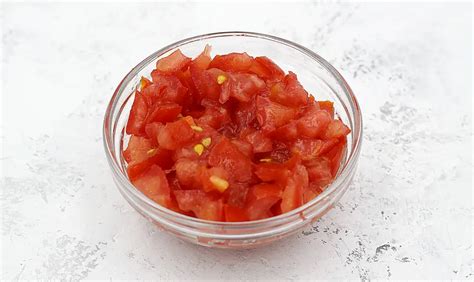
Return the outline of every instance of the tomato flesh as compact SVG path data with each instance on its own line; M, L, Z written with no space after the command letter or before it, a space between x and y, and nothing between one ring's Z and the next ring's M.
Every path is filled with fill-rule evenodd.
M137 87L125 130L130 137L127 147L123 152L123 157L127 164L127 174L133 185L146 196L157 203L176 212L206 220L236 222L265 219L291 211L312 200L325 190L334 180L343 164L347 143L346 137L351 131L335 114L333 101L318 101L305 90L294 72L285 73L275 62L265 56L253 57L245 53L232 53L211 57L211 47L207 45L193 60L177 50L157 62L156 69L151 72L151 80L143 77Z

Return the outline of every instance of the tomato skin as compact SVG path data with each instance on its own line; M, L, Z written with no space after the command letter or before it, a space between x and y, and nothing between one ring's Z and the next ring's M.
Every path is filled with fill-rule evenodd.
M134 101L130 113L126 128L126 133L135 135L140 136L144 136L145 133L144 128L146 123L146 119L148 112L148 105L144 97L140 92L136 91Z
M252 169L250 160L227 138L223 137L213 148L210 153L208 161L209 165L214 166L218 166L223 168L229 172L230 178L236 181L245 182L250 180L252 176Z
M246 71L252 66L253 58L246 53L231 53L224 55L216 55L210 63L209 68L216 68L220 69L224 71L241 72Z
M158 165L153 165L150 169L138 178L131 181L143 194L159 204L165 207L169 206L171 201L170 192L169 186L165 175L162 169Z
M168 74L176 72L182 69L191 62L191 59L187 57L178 49L166 57L162 58L157 61L156 68L159 72L166 74Z
M328 152L324 155L326 156L330 159L331 163L331 173L333 177L335 177L339 169L346 146L346 140L344 139L339 143L335 146Z
M277 203L280 199L280 197L270 196L266 197L265 197L257 199L251 202L246 209L246 212L249 220L257 220L267 218L273 216L273 215L271 211L272 206Z
M201 190L178 190L174 192L179 208L185 211L192 211L198 218L207 220L222 221L224 217L223 203L221 199L215 200L211 197Z

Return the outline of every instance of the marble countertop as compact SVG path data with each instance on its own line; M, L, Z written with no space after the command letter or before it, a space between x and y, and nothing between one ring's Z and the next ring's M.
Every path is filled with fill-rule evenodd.
M427 3L419 4L373 3L361 4L270 3L249 5L187 2L183 3L109 4L27 4L1 3L1 93L2 100L1 151L1 278L6 279L280 279L288 280L311 279L473 279L472 222L472 56L471 4ZM267 33L286 38L311 48L331 62L347 79L359 99L364 116L364 141L357 174L350 188L338 205L320 220L295 236L265 248L237 251L214 250L188 244L160 232L127 204L114 185L103 150L101 128L106 104L119 81L139 61L164 45L192 35L222 30L247 30Z

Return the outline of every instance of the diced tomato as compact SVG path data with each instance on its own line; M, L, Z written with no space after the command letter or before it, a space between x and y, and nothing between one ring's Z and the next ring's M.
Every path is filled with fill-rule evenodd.
M282 198L273 196L269 196L267 197L261 198L251 202L247 208L247 215L250 221L251 220L257 220L267 218L273 216L272 212L271 211L272 206L278 202Z
M312 200L326 189L335 178L342 165L350 130L340 119L334 119L334 104L329 101L318 101L305 90L294 73L290 72L286 75L273 61L266 57L252 57L245 53L232 53L210 57L211 48L207 45L202 53L192 60L178 50L157 62L157 68L151 72L151 81L142 77L133 102L126 130L131 136L123 155L126 162L128 178L137 188L157 203L181 214L208 220L236 222L263 219L291 211Z
M170 191L168 183L165 174L161 168L157 165L153 165L148 171L138 178L132 181L135 187L137 187L143 194L159 204L165 207L169 205L171 200L170 195Z
M274 101L286 106L294 107L298 107L307 104L309 100L308 94L301 85L298 81L296 75L290 71L289 74L285 76L284 81L276 84L271 88L271 93L270 98Z
M194 59L191 63L191 65L197 68L204 70L208 68L211 61L210 53L211 51L211 47L210 45L206 45L205 48L201 54Z
M136 91L135 96L134 102L133 102L126 128L126 133L135 135L139 136L143 136L145 132L144 133L144 128L146 123L146 119L148 112L148 106L146 100L140 92Z
M272 132L271 136L275 139L279 140L290 141L294 140L298 137L298 133L297 122L293 120L282 126L277 128L276 130Z
M282 192L282 188L278 185L265 183L261 183L261 184L254 185L251 189L252 192L256 199L259 199L271 196L277 197L281 198Z
M323 143L321 140L313 139L299 139L293 143L292 150L293 154L297 154L304 160L309 160L314 158L318 156L323 145Z
M190 126L183 118L174 122L167 123L162 130L158 133L158 142L161 147L167 149L171 150L175 150L180 147L181 147L191 140L193 139L194 131Z
M241 131L240 135L242 139L246 141L252 145L253 152L256 153L268 152L272 151L272 140L264 135L259 131L248 128L248 129Z
M252 66L253 58L246 53L230 53L226 55L216 55L209 65L210 68L217 68L226 71L241 72L246 71Z
M237 106L234 111L234 117L235 123L238 127L241 131L242 130L253 125L256 121L256 106L255 99L253 99L247 103L239 103Z
M228 138L223 137L218 144L215 145L210 153L208 161L211 166L217 166L221 167L225 169L229 172L231 178L237 181L243 182L251 180L252 175L252 169L250 160L233 144L229 140Z
M263 163L256 164L254 173L258 176L257 177L266 182L270 182L285 183L287 178L290 174L290 172L283 164L279 163L271 163L261 162Z
M234 97L236 99L241 102L249 102L257 93L265 88L265 82L259 79L258 76L250 74L241 74L237 73L235 74L229 74L225 75L226 79L222 86L222 91L219 100L222 104L226 102L230 97Z
M273 102L267 98L258 96L256 100L256 109L257 119L262 129L268 132L272 131L281 126L285 124L294 118L296 114L296 110L292 108L287 107L275 102Z
M189 99L188 90L186 87L184 87L179 78L173 75L165 75L160 73L155 70L151 74L153 83L160 87L164 88L159 92L157 100L160 102L172 102L177 103L183 105Z
M152 83L148 78L142 76L140 80L140 85L139 83L140 89L140 91L144 89Z
M181 112L182 108L180 105L173 103L166 103L162 104L158 104L151 109L151 111L146 119L146 123L159 122L167 122L174 121L176 118Z
M303 192L307 189L308 185L308 174L305 167L302 165L298 165L293 173L293 175L288 178L287 184L283 192L282 196L281 209L283 213L290 211L302 205L303 203Z
M304 116L297 120L297 126L299 134L305 137L311 138L320 137L324 132L326 128L332 120L327 111L321 110L317 110L313 111L307 112Z
M233 144L247 157L250 159L254 158L253 157L254 149L253 151L253 146L248 142L244 140L238 139L232 139L231 142Z
M191 66L190 69L192 80L194 84L199 95L200 99L207 98L215 101L219 100L221 92L221 85L218 84L217 77L220 75L226 75L226 73L221 70L217 69L213 69L203 70L195 66Z
M215 104L211 102L204 103L206 100L202 100L206 108L203 115L198 119L198 123L201 125L206 125L216 129L222 128L225 125L232 121L231 120L228 112L227 109L221 106Z
M331 163L331 172L333 176L334 177L335 177L338 171L342 161L342 157L343 157L346 146L346 141L344 138L343 141L339 143L335 146L327 153L324 155L326 156L330 159Z
M230 222L240 222L249 220L245 209L243 208L230 205L226 204L224 207L225 221Z
M246 205L245 204L249 188L249 185L245 183L233 182L232 182L227 190L223 193L224 198L229 205L242 208Z
M199 184L198 179L200 166L197 161L183 158L178 160L175 164L176 176L179 182L183 187L194 188L199 188L198 185Z
M346 135L350 133L350 129L339 120L332 120L328 125L324 135L324 139L337 138L345 137Z
M198 218L208 220L220 221L224 218L223 209L223 204L221 199L217 200L214 199L201 190L178 190L174 192L179 208L185 211L192 211Z
M317 104L318 104L320 109L323 110L327 111L332 119L334 118L334 109L333 102L327 101L318 101Z
M157 61L156 68L159 72L168 74L176 72L182 69L187 65L188 65L191 60L191 59L187 57L178 49L166 57L162 58Z
M266 80L279 80L283 79L284 75L285 75L282 69L276 65L273 61L268 58L264 56L261 57L256 57L252 63L251 67L250 67L249 71L256 74L260 77Z

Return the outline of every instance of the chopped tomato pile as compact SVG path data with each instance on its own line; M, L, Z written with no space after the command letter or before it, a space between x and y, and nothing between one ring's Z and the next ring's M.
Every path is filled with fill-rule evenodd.
M141 192L157 203L174 211L190 216L213 221L247 221L267 218L290 211L309 201L319 194L333 181L339 168L346 146L346 136L351 131L335 115L332 101L316 101L302 86L293 72L286 73L267 57L252 57L245 53L232 53L211 58L209 45L198 57L192 59L187 57L178 50L159 60L151 74L151 80L143 77L136 91L126 130L130 137L127 148L123 153L127 166L128 178Z

